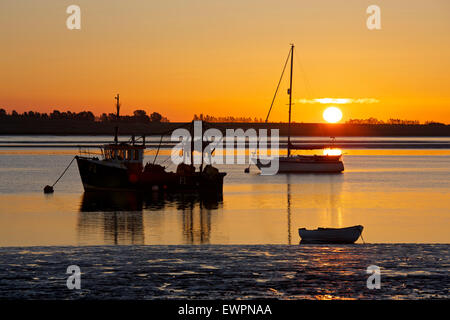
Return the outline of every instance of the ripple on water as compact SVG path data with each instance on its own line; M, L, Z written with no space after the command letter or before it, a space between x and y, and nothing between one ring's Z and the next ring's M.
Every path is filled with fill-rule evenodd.
M0 298L21 297L35 299L68 299L89 298L93 299L128 298L173 298L244 299L253 298L302 299L406 299L449 298L450 245L390 245L341 246L298 246L276 245L248 246L131 246L62 247L0 248L0 275L1 283ZM82 289L78 294L68 293L65 286L67 265L79 263L82 273ZM366 288L367 273L366 268L374 263L382 269L382 290L370 290Z

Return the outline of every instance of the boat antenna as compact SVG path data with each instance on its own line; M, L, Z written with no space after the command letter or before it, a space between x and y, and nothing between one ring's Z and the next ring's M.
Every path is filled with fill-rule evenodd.
M119 126L118 128L119 117L120 107L119 94L117 94L115 98L117 101L116 106L117 110L116 117L117 124L115 128L115 132L114 141L117 145L118 141L118 132Z
M290 148L291 148L290 140L291 134L291 116L292 96L292 86L293 66L293 62L294 48L294 44L291 44L291 60L290 65L290 86L288 90L289 100L289 114L288 133L288 137L287 156L289 157L291 152Z

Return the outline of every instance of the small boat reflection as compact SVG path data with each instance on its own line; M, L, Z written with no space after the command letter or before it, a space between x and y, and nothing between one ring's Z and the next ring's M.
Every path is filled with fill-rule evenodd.
M172 194L128 192L85 192L82 198L78 220L78 233L81 241L100 242L107 244L145 244L144 211L161 211L171 206L182 213L182 224L180 228L183 234L185 243L208 243L210 234L210 212L221 207L223 197L219 194ZM146 214L146 221L158 229L156 216Z

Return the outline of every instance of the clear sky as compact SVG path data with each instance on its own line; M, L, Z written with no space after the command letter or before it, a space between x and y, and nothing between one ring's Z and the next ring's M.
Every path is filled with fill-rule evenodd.
M323 122L322 113L326 106L335 104L306 103L320 98L347 99L347 103L338 105L344 115L343 119L376 117L380 119L397 118L425 121L432 120L450 123L450 0L319 0L313 1L291 0L177 0L164 1L137 0L0 0L0 106L7 110L48 112L54 109L77 111L89 109L97 113L114 112L114 94L121 93L124 115L138 108L159 112L173 121L191 120L194 112L220 116L265 117L291 43L295 43L293 120L299 122ZM282 86L271 121L287 121L287 80ZM67 30L65 9L73 3L81 7L81 30ZM371 3L381 7L381 30L368 31L366 9Z

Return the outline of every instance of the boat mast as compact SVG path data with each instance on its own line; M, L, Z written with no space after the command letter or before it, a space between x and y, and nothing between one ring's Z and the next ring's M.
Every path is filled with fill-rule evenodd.
M291 146L290 142L291 132L291 115L292 95L292 86L293 66L293 60L294 48L294 44L291 44L291 53L290 72L290 88L288 89L289 99L289 114L288 133L288 137L287 156L289 157L291 152L290 148Z
M117 101L116 106L117 110L116 117L117 124L115 128L115 132L114 141L117 145L118 141L118 132L119 126L118 128L119 117L120 107L119 94L117 94L115 98Z

